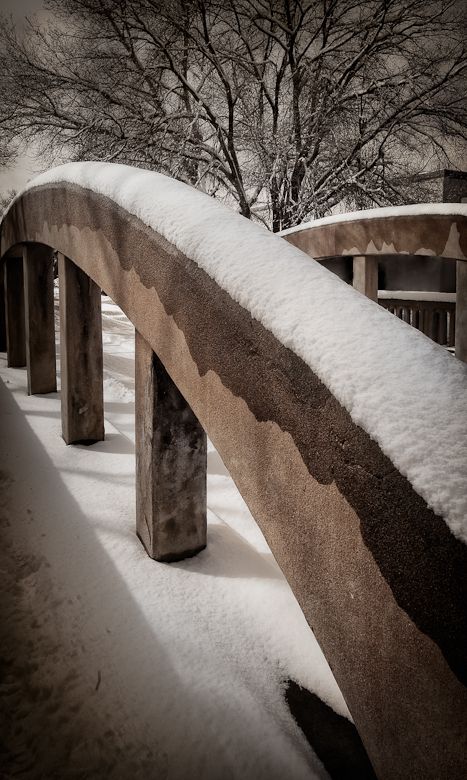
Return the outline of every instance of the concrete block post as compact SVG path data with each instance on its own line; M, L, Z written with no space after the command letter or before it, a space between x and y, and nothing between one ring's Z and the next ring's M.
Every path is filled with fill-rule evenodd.
M45 245L38 244L26 244L23 251L24 271L26 348L26 360L28 375L28 394L55 392L57 388L56 375L54 309L53 278L53 249Z
M67 444L79 443L90 444L104 439L103 376L102 326L101 313L101 290L93 280L69 259L59 253L58 258L59 280L61 381L61 398L62 436Z
M22 367L26 365L25 311L24 302L24 288L23 261L22 257L7 257L4 262L5 319L6 323L6 336L9 367Z
M376 302L378 298L378 264L377 257L373 256L354 256L353 261L353 287L367 297Z
M456 309L455 332L455 356L463 362L467 362L467 262L463 261L457 261L456 266Z
M5 301L5 291L4 282L3 267L0 274L0 352L7 352L6 322Z
M150 557L158 561L177 561L194 555L206 547L206 491L207 445L205 432L188 404L145 339L136 331L135 356L136 403L136 455L137 533Z

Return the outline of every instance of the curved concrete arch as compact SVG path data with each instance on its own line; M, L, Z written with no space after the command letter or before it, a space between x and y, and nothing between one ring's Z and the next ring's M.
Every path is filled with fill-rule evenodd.
M353 287L374 301L378 300L378 256L407 256L408 262L414 257L436 257L457 262L456 275L457 300L456 305L455 347L456 357L467 363L467 205L446 203L380 208L323 218L280 232L283 238L315 259L323 259L348 256L353 257Z
M282 231L280 235L316 259L339 256L409 255L434 256L467 262L467 206L462 204L424 204L411 206L379 208L324 218Z
M111 296L132 321L145 344L153 350L217 448L263 532L333 670L379 778L390 780L406 778L464 778L467 764L467 551L465 543L454 535L443 518L435 513L374 439L353 417L314 369L221 286L198 263L111 198L67 181L33 187L15 201L2 222L1 255L16 245L30 242L51 246L70 259ZM446 366L467 390L467 374ZM420 335L403 332L403 341L409 347ZM373 306L362 298L354 306ZM143 383L137 393L144 396L146 388Z

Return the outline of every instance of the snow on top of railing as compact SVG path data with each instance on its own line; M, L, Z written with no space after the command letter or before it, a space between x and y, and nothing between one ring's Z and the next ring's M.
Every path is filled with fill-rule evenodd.
M216 200L184 184L159 174L116 164L87 162L63 165L33 179L24 190L51 183L70 182L108 197L159 233L202 268L246 310L307 363L350 414L354 422L364 428L436 513L442 516L454 534L467 543L467 366L453 358L448 352L359 293L296 248L260 226L249 221ZM422 209L418 206L397 209L399 213ZM459 212L463 207L447 204L447 208ZM439 213L440 205L429 207L431 213Z
M452 293L432 291L420 291L398 290L378 290L378 299L384 300L389 299L398 300L435 302L452 303L456 303L456 292Z
M279 232L278 235L284 236L312 228L356 221L402 217L414 217L431 215L442 216L467 216L467 204L459 203L428 203L426 204L416 204L382 207L332 215L297 225Z

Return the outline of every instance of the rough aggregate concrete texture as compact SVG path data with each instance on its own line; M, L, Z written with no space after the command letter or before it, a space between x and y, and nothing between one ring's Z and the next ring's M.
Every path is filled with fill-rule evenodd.
M1 269L0 274L0 351L7 352L7 341L6 322L5 299L5 295L4 278L3 269Z
M334 257L344 255L379 255L400 254L442 257L467 261L467 220L466 216L438 215L431 214L416 216L398 216L382 218L366 218L313 226L305 226L300 230L284 235L284 239L301 249L314 258Z
M456 269L456 356L464 362L467 362L467 263L458 261ZM459 339L459 334L464 334L463 338Z
M57 390L56 375L55 334L54 315L53 270L53 249L44 245L35 243L25 245L23 258L24 272L25 319L26 337L26 358L28 381L28 394L35 394L53 392Z
M365 432L358 427L307 365L240 307L196 265L150 229L105 198L75 186L54 185L31 190L10 210L2 230L2 253L21 240L37 241L57 248L76 263L119 304L154 351L208 433L253 512L320 643L346 699L378 777L384 780L465 778L467 763L467 549L429 508Z
M4 260L3 266L5 313L6 341L9 367L22 367L26 365L26 338L25 325L23 260L22 255L9 257Z
M434 215L406 216L400 215L383 219L375 218L364 218L316 226L310 225L282 237L314 259L354 255L354 287L374 300L377 300L377 255L387 257L391 255L408 256L408 263L414 260L414 256L445 258L457 263L456 283L457 299L456 305L455 356L463 362L467 361L467 217L460 215ZM371 262L375 265L372 282L359 272L360 263L366 269Z
M136 531L149 555L157 561L177 561L194 555L206 547L207 525L207 441L205 432L191 409L159 359L145 339L136 330L135 337L135 390L136 480L137 490Z
M82 269L63 253L58 254L58 266L60 285L60 313L61 399L62 436L66 444L81 443L90 444L104 439L103 370L102 326L101 315L101 289Z

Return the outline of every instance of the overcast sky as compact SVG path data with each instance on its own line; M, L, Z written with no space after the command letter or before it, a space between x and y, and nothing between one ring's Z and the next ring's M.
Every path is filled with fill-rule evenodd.
M0 172L0 194L6 193L9 189L19 190L35 175L33 159L29 156L18 159L16 166L10 170L5 170ZM44 0L0 0L0 9L1 13L12 17L15 24L18 28L22 27L26 15L44 12Z
M38 11L43 10L44 6L44 0L1 0L0 7L3 14L8 15L12 15L15 22L20 25L25 15L35 13Z

